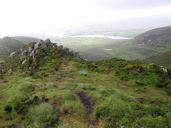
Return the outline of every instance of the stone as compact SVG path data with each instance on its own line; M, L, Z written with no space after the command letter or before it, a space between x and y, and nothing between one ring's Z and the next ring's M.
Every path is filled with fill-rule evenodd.
M16 53L17 52L12 52L9 57L13 57Z
M47 44L51 44L52 42L51 43L50 39L46 39L44 42Z
M22 65L23 65L27 62L26 61L27 60L22 61Z
M39 42L37 42L34 46L34 50L38 48L39 46Z
M47 47L45 42L42 40L41 39L38 43L38 47L42 48L46 48Z
M162 66L161 67L162 71L166 73L168 72L168 69Z

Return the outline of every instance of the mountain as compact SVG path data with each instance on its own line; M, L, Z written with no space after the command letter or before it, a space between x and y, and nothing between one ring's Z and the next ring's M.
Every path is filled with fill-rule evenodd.
M16 36L14 37L10 37L12 38L19 41L26 43L34 42L38 42L40 39L32 37L20 36Z
M5 128L29 128L95 128L118 128L122 127L133 128L169 128L171 123L170 119L171 115L170 105L171 101L171 74L170 70L164 68L153 64L148 64L137 61L128 61L114 58L109 60L96 61L87 61L80 58L78 54L65 47L56 44L47 39L48 40L25 44L22 49L16 51L2 63L0 65L0 127Z
M146 59L143 61L150 63L154 63L159 65L164 66L168 68L171 68L171 51L167 52L151 57Z
M140 36L135 37L135 42L139 45L143 47L146 47L152 50L156 51L156 54L151 55L149 54L144 61L150 63L154 63L162 66L166 66L167 68L171 68L171 57L170 59L171 53L171 26L166 26L168 27L164 27L151 30L139 35Z
M0 56L3 57L1 56L6 56L10 54L11 52L15 51L24 46L24 43L15 39L14 39L10 37L5 37L1 39L0 40Z
M105 37L98 37L94 35L85 36L74 36L56 37L52 37L53 41L60 44L62 42L63 45L80 53L81 57L85 58L85 59L94 61L107 59L114 58L119 58L129 60L137 60L135 59L143 60L150 57L154 56L170 51L171 47L171 27L167 26L169 27L158 28L150 30L139 35L134 38L126 39L121 39L119 40L114 38L117 34L112 31L109 35L112 35L113 39ZM123 31L119 34L125 36L126 36L126 32L127 33L131 32L127 30ZM85 33L78 33L76 34L87 34L85 30ZM99 33L103 35L105 33ZM77 33L74 34L73 32L73 36ZM140 31L136 33L140 33ZM125 34L123 34L124 31ZM94 33L89 33L92 34Z
M32 42L37 42L41 39L39 39L32 37L18 36L14 36L16 37L5 37L1 39L0 40L0 58L2 58L8 56L9 56L9 54L23 47L25 43L26 44Z
M167 47L171 48L171 26L167 26L169 27L164 27L151 30L139 35L135 37L136 42L139 44L151 46L156 47L165 48L169 48Z

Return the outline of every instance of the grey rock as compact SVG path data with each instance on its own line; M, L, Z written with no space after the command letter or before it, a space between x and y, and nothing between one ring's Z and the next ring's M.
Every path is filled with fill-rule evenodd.
M13 57L16 53L17 52L12 52L9 57Z
M23 65L27 62L26 61L27 60L22 61L22 65Z
M51 44L52 42L51 43L50 39L46 39L44 42L47 44Z

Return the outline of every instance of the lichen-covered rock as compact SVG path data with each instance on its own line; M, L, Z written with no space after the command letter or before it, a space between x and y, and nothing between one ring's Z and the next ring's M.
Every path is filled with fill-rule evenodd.
M34 44L34 49L37 49L38 48L40 43L38 42L36 42L35 46Z
M47 44L51 44L52 42L51 43L50 39L46 39L44 42Z
M9 57L13 57L16 53L17 52L12 52Z
M27 62L26 61L27 60L22 61L22 65L23 65Z
M48 39L44 41L42 40L37 41L39 42L33 42L26 45L21 49L12 54L13 57L9 59L9 64L11 69L15 70L18 68L23 70L23 69L32 71L43 70L52 69L56 70L62 62L63 61L73 57L77 57L75 53L67 48L65 48L62 46L57 46L57 44L55 43L53 43Z
M161 66L161 70L166 73L168 72L168 69L163 66Z

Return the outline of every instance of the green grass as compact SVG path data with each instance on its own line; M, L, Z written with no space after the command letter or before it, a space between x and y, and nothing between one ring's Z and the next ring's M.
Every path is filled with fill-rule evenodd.
M22 125L23 128L33 127L37 128L41 128L51 126L55 127L54 126L55 124L59 124L57 123L59 120L59 116L58 112L54 109L52 105L47 103L42 103L42 104L34 106L29 109L28 114L25 119Z
M137 61L128 61L120 59L113 59L94 62L86 61L79 59L65 51L56 50L52 49L39 49L34 61L29 61L31 62L21 66L18 61L19 55L12 59L7 61L9 65L5 65L6 72L0 79L0 127L19 127L24 128L28 127L32 128L44 128L49 127L56 128L60 127L81 128L92 128L90 127L107 128L133 127L137 128L141 127L148 128L154 127L163 128L168 128L170 124L171 88L170 76L158 66L151 64L147 64ZM28 60L30 60L30 56L24 55ZM13 65L17 65L15 70ZM11 67L14 71L9 71ZM27 67L27 64L32 67Z
M169 52L171 51L167 52L151 57L146 59L143 61L150 63L154 63L159 65L164 66L170 69L171 67L171 60L170 55L171 57L171 52Z
M37 127L45 127L48 125L55 127L59 126L61 127L68 126L72 128L77 127L83 128L94 127L104 127L109 128L125 126L126 127L143 127L147 128L156 127L162 128L168 126L169 120L167 115L169 114L170 110L169 104L171 103L171 98L164 89L156 87L156 77L161 74L155 73L156 69L145 64L137 64L137 62L130 62L129 67L127 61L117 60L108 61L93 63L87 62L82 65L78 62L74 61L68 62L68 64L62 67L57 71L48 72L44 70L48 75L44 77L29 77L19 73L4 77L1 81L0 92L0 126L11 126L18 123L24 128L24 124ZM90 98L89 100L93 103L92 112L87 114L85 106L81 102L76 92L83 92ZM136 77L136 70L138 66L146 68L146 78L141 73ZM44 106L41 110L41 105L47 103L48 108L47 113L44 113ZM129 72L131 77L126 80L121 80L123 76L127 77L128 74L127 69ZM9 108L6 111L7 105L13 108L11 112ZM99 68L93 70L93 66L98 65ZM59 114L54 114L54 110L58 111ZM44 116L48 119L43 122ZM114 69L108 69L111 65ZM58 122L56 116L60 118ZM135 83L138 79L139 84ZM120 70L119 74L115 73ZM33 120L29 123L29 120ZM69 69L71 70L64 70ZM95 122L97 123L90 123Z

